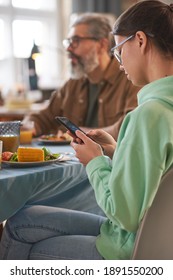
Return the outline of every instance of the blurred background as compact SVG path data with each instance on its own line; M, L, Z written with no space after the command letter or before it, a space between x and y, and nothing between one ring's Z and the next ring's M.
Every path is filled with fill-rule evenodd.
M64 82L68 75L66 54L62 45L62 41L67 35L69 23L72 17L79 13L92 12L106 13L113 20L132 4L140 1L128 0L0 0L0 105L7 103L8 108L8 101L17 97L25 99L29 94L31 102L40 102L49 99L51 92ZM169 4L172 1L164 1ZM26 108L29 103L26 102ZM32 55L37 53L37 56ZM2 111L0 107L0 112Z

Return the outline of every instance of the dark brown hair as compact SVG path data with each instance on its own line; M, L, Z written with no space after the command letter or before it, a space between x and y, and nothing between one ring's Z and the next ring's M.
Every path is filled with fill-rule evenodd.
M136 4L132 6L121 15L116 21L113 28L113 35L129 36L134 34L138 31L142 31L146 34L153 34L153 41L156 46L164 53L173 56L173 4L168 5L160 1L156 0L144 0L146 1L141 1Z

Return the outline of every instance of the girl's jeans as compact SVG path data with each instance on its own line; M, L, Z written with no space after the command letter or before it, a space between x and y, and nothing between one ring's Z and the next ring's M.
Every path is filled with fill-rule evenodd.
M52 260L56 259L65 260L71 259L75 260L79 259L92 260L96 259L98 260L103 258L96 249L96 239L100 232L100 227L106 218L104 217L88 213L65 209L45 206L31 206L24 208L8 220L4 229L2 239L0 243L0 259L9 259L13 260L20 259L28 259L41 260L48 259Z

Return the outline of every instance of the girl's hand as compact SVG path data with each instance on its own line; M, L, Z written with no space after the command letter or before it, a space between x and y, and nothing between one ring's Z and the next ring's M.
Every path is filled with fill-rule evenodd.
M69 131L68 129L67 131L65 132L73 138L73 140L71 141L78 143L78 144L82 144L82 140L80 139Z
M77 137L74 142L73 140L71 143L71 147L72 146L76 153L76 156L83 165L87 165L89 161L98 156L104 155L103 154L102 147L87 136L82 132L78 130L77 129L76 134Z
M110 157L111 159L113 156L113 154L116 148L116 142L112 136L108 133L101 129L97 129L93 130L89 130L91 131L87 132L87 136L91 137L94 141L101 145L102 149L104 150L104 154Z

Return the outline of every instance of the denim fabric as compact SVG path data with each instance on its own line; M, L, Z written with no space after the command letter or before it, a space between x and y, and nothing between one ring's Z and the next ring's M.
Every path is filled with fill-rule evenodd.
M91 185L85 172L81 172L81 178L76 180L73 178L71 178L67 181L63 182L62 178L56 184L55 188L52 186L48 188L42 190L36 193L35 192L31 195L29 200L28 200L26 205L42 205L61 208L65 208L75 210L87 212L103 216L106 217L102 210L98 205L96 201L94 191ZM64 174L64 177L67 178L69 174ZM76 177L75 173L73 176Z
M0 245L0 259L46 259L103 259L96 249L96 239L99 234L101 225L105 220L105 218L100 216L88 213L52 207L42 206L30 206L21 210L15 215L8 220L5 227Z

